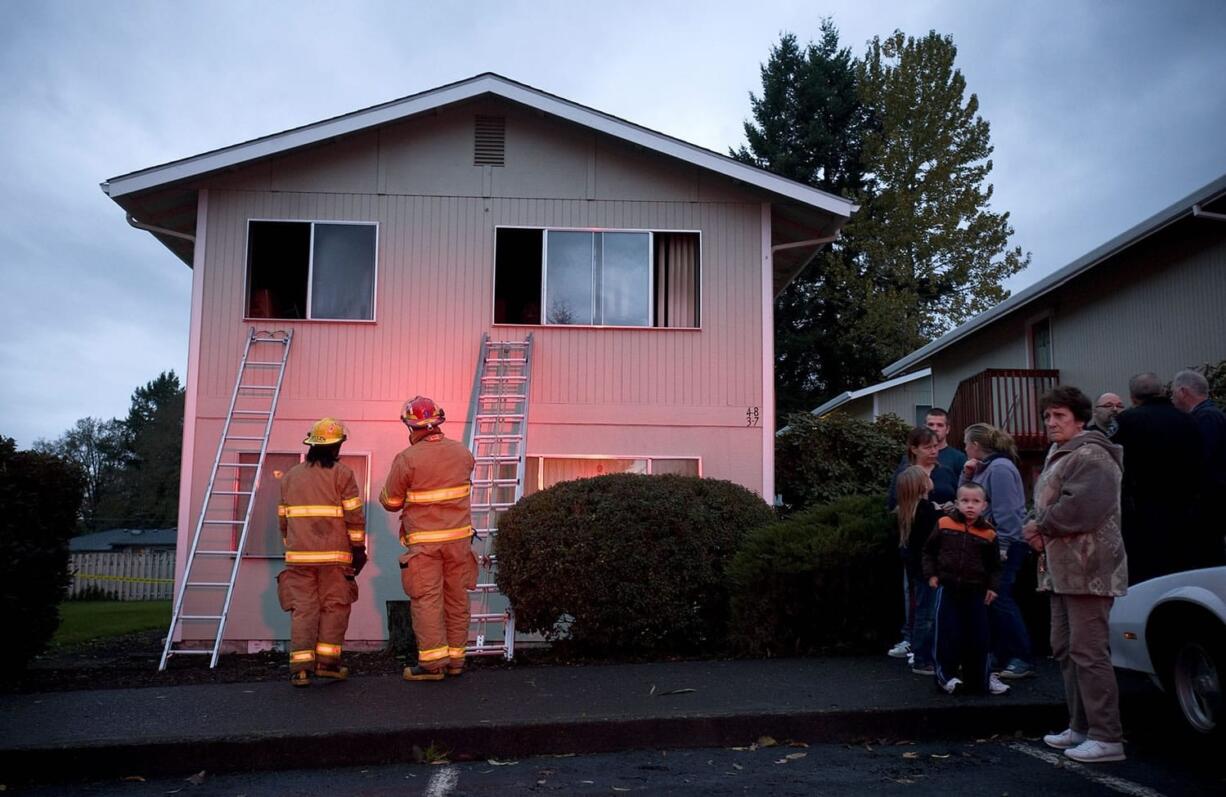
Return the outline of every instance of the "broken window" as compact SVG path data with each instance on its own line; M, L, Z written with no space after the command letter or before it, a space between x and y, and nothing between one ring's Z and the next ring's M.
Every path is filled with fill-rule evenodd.
M697 232L526 229L496 228L494 323L638 327L695 327L699 325L700 246Z
M369 223L279 221L253 221L249 221L247 263L247 318L334 320L373 320L376 265L376 225Z

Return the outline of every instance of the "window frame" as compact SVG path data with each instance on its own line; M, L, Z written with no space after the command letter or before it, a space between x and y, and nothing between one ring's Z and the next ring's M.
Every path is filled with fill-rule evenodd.
M341 451L341 457L360 457L366 459L365 477L363 481L358 484L363 503L367 530L367 547L368 555L373 555L370 530L369 503L371 477L372 451L365 450ZM254 553L244 550L241 559L248 560L280 561L284 560L284 551L276 554ZM265 451L265 466L269 455L276 455L297 456L299 465L305 461L305 450L290 451L286 450L270 450ZM268 475L261 467L261 486L272 483L263 477ZM249 528L247 542L250 542L251 533ZM249 500L255 500L254 493Z
M1031 370L1054 370L1058 368L1056 364L1055 336L1052 310L1047 310L1029 317L1026 321L1026 355L1027 367ZM1048 344L1049 354L1051 362L1046 368L1040 368L1037 362L1035 346L1036 340L1036 328L1044 324L1047 326Z
M244 241L244 282L243 322L256 323L272 321L289 322L335 323L353 324L375 324L378 320L379 252L381 225L380 221L356 221L350 220L275 218L254 217L247 219ZM315 242L315 227L320 224L373 227L375 232L374 249L374 270L371 301L371 319L317 318L311 317L313 289ZM251 225L258 222L279 223L301 223L310 225L309 233L306 306L306 318L256 317L249 315L251 307L251 260L250 255Z
M497 327L522 327L564 329L598 329L672 331L703 331L703 275L705 259L705 252L703 231L696 229L598 227L578 227L502 224L496 224L493 228L493 267L491 271L491 287L489 311L490 325ZM545 301L547 294L548 237L550 231L557 232L621 233L646 233L649 237L650 266L648 284L648 305L652 323L645 326L607 325L603 324L557 324L548 322ZM499 229L538 230L542 232L541 277L541 321L535 324L527 323L508 323L496 322L495 306L497 302L497 250ZM655 234L690 234L698 236L698 267L695 282L696 315L699 320L698 326L655 327L655 279L656 273Z
M649 455L643 454L553 454L525 453L525 478L527 478L526 460L533 458L537 459L536 473L533 477L538 491L548 488L540 486L543 480L545 459L611 460L645 460L647 464L647 475L653 475L653 460L689 460L697 462L699 479L703 477L703 461L700 455L662 454Z

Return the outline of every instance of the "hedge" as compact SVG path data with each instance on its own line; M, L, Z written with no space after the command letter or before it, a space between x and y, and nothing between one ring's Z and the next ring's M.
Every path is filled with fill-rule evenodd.
M730 482L688 476L615 474L560 483L523 499L501 517L495 550L498 562L497 584L513 605L518 629L542 634L551 641L567 640L577 652L591 655L696 652L722 645L727 625L726 565L748 532L774 520L774 512L753 492Z
M884 510L883 495L844 497L751 532L728 568L731 596L730 640L739 651L754 655L795 655L812 653L882 651L892 643L901 619L901 567L894 518Z
M5 509L0 515L0 615L6 622L6 654L0 658L0 671L21 670L31 658L44 650L60 622L58 608L70 582L68 541L74 530L84 487L84 480L78 468L52 455L17 450L13 439L0 436L0 505Z
M872 422L857 420L837 412L823 417L802 413L789 416L787 429L776 439L776 490L782 494L785 506L792 511L827 503L842 496L884 492L905 449L905 438L911 426L895 415L885 415Z

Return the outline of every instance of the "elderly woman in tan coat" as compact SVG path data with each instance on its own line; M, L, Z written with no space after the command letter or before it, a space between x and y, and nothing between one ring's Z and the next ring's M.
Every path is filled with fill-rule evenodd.
M1108 617L1115 597L1126 594L1127 564L1120 528L1120 496L1122 477L1122 448L1111 443L1100 431L1083 429L1092 416L1090 399L1075 387L1057 386L1039 403L1052 446L1035 489L1035 515L1022 531L1027 542L1042 555L1039 562L1039 590L1051 592L1051 643L1053 654L1061 666L1071 724L1064 732L1045 736L1044 741L1074 760L1087 763L1124 760L1117 685L1111 662L1108 635Z

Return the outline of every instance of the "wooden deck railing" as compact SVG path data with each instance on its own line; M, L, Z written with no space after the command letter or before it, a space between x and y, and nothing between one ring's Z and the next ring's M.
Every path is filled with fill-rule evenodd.
M1054 369L988 369L962 381L959 385L950 408L950 443L960 446L965 428L975 423L988 423L1009 433L1014 439L1019 451L1040 451L1047 448L1047 440L1038 407L1040 398L1059 382L1059 371Z

